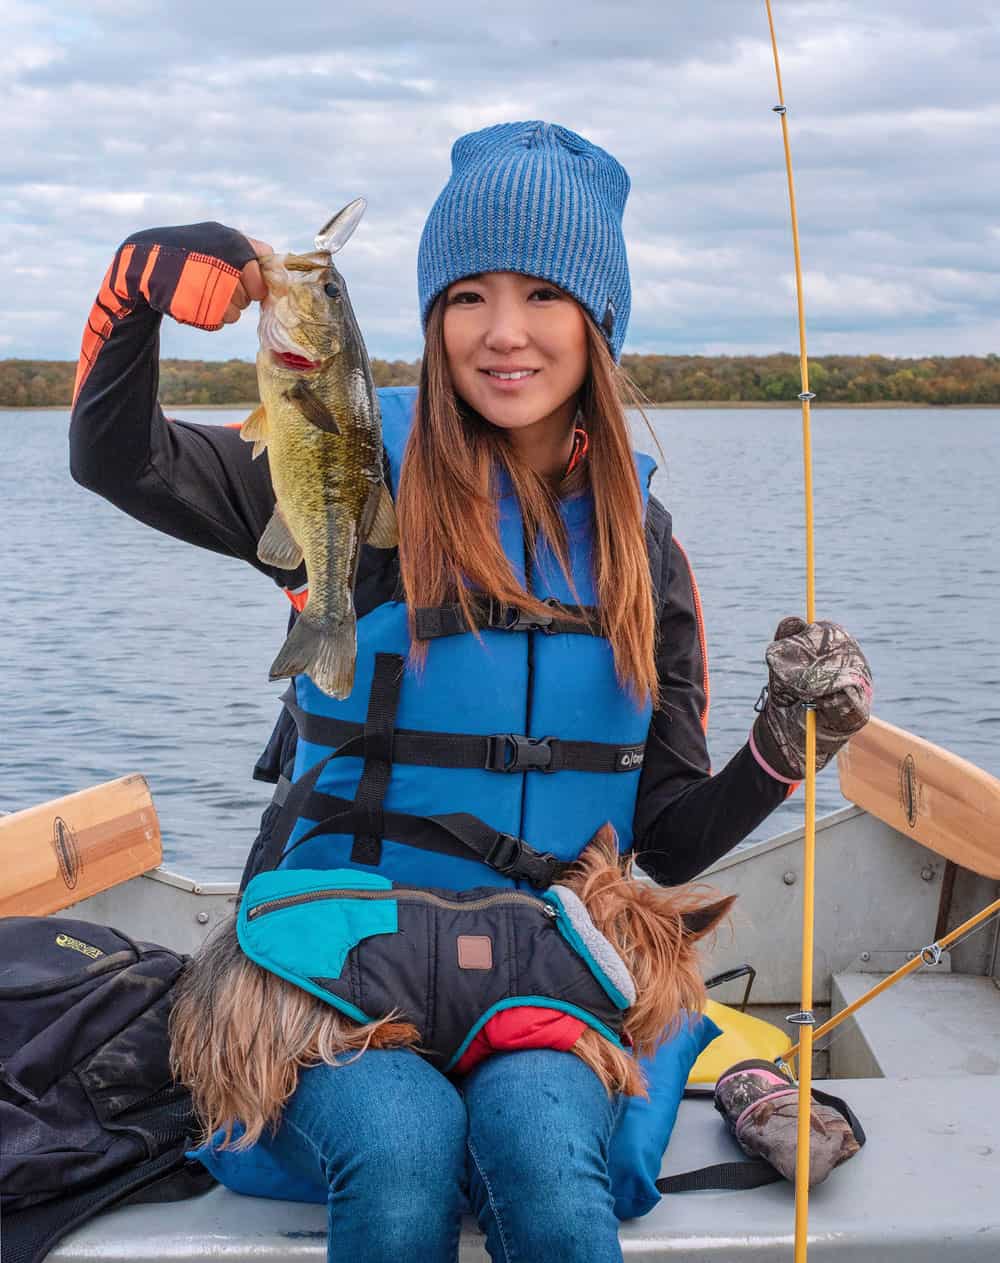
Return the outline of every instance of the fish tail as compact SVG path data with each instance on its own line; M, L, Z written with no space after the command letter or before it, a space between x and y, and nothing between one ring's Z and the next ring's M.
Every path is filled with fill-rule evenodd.
M332 697L342 700L349 696L353 688L356 656L356 618L352 609L342 621L323 624L314 623L304 611L297 620L270 668L270 679L275 680L303 673L309 676L318 687Z

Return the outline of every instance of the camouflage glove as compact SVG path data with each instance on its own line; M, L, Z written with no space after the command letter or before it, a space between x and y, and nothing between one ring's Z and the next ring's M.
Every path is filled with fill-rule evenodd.
M872 679L870 667L858 644L843 628L827 620L808 624L798 616L783 618L764 656L769 669L769 684L761 696L763 704L751 734L751 747L760 764L780 779L795 783L805 776L805 703L814 705L816 716L816 768L819 772L849 738L867 723L870 713Z

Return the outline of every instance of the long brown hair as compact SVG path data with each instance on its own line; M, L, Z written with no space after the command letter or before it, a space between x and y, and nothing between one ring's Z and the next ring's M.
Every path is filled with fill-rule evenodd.
M524 589L503 550L498 531L497 475L506 469L520 506L529 556L540 533L546 538L571 586L565 530L554 488L521 459L505 431L488 423L456 396L447 365L443 334L444 302L439 297L429 316L416 411L402 466L397 499L402 580L411 617L414 609L457 601L472 626L472 600L476 590L528 614L552 615L552 608ZM617 678L638 703L659 700L655 650L657 626L644 530L641 494L621 395L636 403L636 394L612 358L603 335L587 315L589 370L579 400L589 440L586 472L593 498L593 569L602 633L611 644ZM419 660L426 647L415 640L415 654Z
M296 1088L301 1070L320 1064L345 1065L345 1052L359 1056L370 1048L410 1047L420 1040L413 1024L399 1020L396 1011L377 1021L362 1025L295 985L255 964L243 951L238 941L235 915L222 922L187 965L175 989L169 1024L173 1076L189 1088L202 1131L200 1139L204 1144L220 1129L223 1133L221 1148L245 1149L257 1141L266 1128L277 1129L283 1107ZM243 1135L234 1142L233 1129L238 1120L244 1127Z

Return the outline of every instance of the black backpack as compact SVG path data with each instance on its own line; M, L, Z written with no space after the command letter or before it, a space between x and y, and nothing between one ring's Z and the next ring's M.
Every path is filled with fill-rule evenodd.
M173 987L187 959L162 946L136 942L112 928L65 918L15 917L0 919L0 1205L4 1214L4 1263L35 1263L67 1232L101 1210L126 1200L172 1200L210 1186L211 1180L199 1165L184 1158L194 1126L189 1094L171 1080L167 1026Z

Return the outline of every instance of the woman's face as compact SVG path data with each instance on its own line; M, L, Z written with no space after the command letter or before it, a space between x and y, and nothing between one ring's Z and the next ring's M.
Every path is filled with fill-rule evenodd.
M549 282L511 272L491 272L470 276L450 286L446 292L443 331L446 356L455 392L492 425L515 432L537 425L555 435L566 435L575 414L578 395L588 370L586 316L578 303Z

